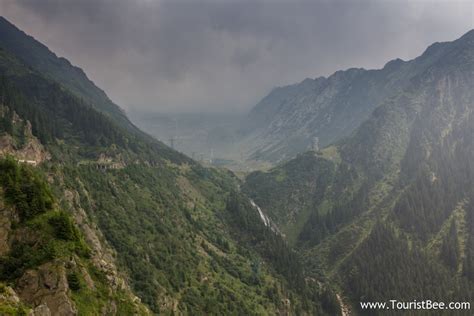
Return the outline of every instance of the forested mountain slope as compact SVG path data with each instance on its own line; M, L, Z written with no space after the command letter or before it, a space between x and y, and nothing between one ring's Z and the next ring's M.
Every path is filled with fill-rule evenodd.
M264 160L274 162L281 162L294 157L298 154L316 147L322 148L337 142L345 137L350 136L361 123L368 119L375 108L388 98L399 94L411 85L412 80L439 62L454 43L434 43L421 56L409 61L404 61L396 59L389 62L380 70L369 70L352 68L344 71L339 71L326 78L306 79L300 83L275 89L258 103L248 115L243 124L241 140L234 144L250 159Z
M308 282L299 257L281 238L260 220L258 212L246 197L239 192L239 180L227 171L204 168L190 159L136 130L97 103L90 86L85 86L86 94L82 95L49 66L48 54L42 55L45 49L32 40L21 40L22 51L17 54L8 48L0 49L0 154L7 160L1 160L11 175L2 180L2 240L6 246L0 256L2 291L0 307L12 314L23 309L49 309L53 315L61 312L60 307L45 298L59 293L68 304L70 314L101 315L154 314L246 314L334 314L338 308L330 289L323 283ZM54 275L52 282L58 285L29 291L44 298L24 294L25 278L32 276L42 279ZM11 25L3 20L0 26L0 47L9 40ZM20 303L12 303L16 295L20 297ZM21 213L32 214L23 220ZM30 54L39 48L39 54ZM142 300L135 299L132 291ZM36 229L38 235L29 232Z
M71 216L59 204L41 172L32 167L22 163L18 163L11 157L0 159L0 182L2 194L0 198L0 218L1 222L0 249L0 315L52 315L99 314L136 314L147 315L151 313L130 290L121 276L117 274L113 260L107 262L102 258L108 256L104 250L87 244L87 238L98 238L94 230L85 224L88 230L86 239L75 224Z
M66 88L76 96L80 98L83 102L88 104L117 122L124 128L139 134L143 137L143 133L134 126L125 115L122 109L111 101L104 91L95 85L87 76L82 69L73 65L65 58L59 57L47 47L32 37L26 34L0 15L0 47L13 55L26 65L40 72L45 77L51 79L60 85Z
M352 136L319 151L306 153L266 173L259 172L248 175L244 189L281 228L289 240L304 254L306 265L317 275L323 273L339 286L346 297L352 302L354 311L358 312L358 301L374 301L426 299L445 301L472 301L474 293L473 265L474 215L474 166L472 158L474 153L474 30L453 42L433 45L424 53L436 55L436 61L412 78L409 85L395 95L384 100Z

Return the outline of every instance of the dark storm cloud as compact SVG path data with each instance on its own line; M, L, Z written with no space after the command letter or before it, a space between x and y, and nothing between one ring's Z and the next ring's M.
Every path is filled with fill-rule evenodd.
M210 109L229 110L242 109L254 104L274 86L296 82L308 77L327 75L337 70L352 67L378 68L391 58L413 58L432 42L455 39L472 27L474 22L474 4L470 1L310 1L233 1L71 0L2 0L0 4L0 12L15 24L79 66L118 103L127 108L154 108L164 110L206 110Z

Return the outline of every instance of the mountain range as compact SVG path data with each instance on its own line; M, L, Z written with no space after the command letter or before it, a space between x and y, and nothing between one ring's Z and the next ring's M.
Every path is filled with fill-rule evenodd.
M392 60L381 70L352 69L336 73L328 78L308 79L296 85L276 89L254 108L239 131L238 147L249 159L269 161L276 165L269 170L250 173L243 180L224 168L206 167L139 130L113 102L83 72L1 17L0 20L0 315L34 315L307 315L368 314L360 308L360 301L412 300L471 301L474 293L474 166L472 159L474 152L474 30L455 41L434 44L413 61Z
M422 55L412 60L406 61L395 59L388 62L382 69L370 70L355 68L336 72L328 77L308 78L297 84L275 88L256 105L250 111L239 123L240 127L235 129L235 136L231 145L220 150L221 154L228 159L255 161L265 161L273 164L286 161L305 151L322 148L335 143L353 134L356 129L369 118L373 111L385 100L401 93L411 85L412 80L429 69L443 58L446 49L450 49L450 43L434 43ZM221 148L216 144L217 152Z
M399 66L416 65L429 57L430 63L421 71L417 66L414 74L399 92L383 100L363 123L348 137L320 150L307 152L267 172L254 172L247 177L244 190L280 228L287 240L303 254L306 267L311 267L313 273L324 275L343 292L355 311L362 312L357 305L359 301L385 301L389 297L400 300L427 299L471 301L473 290L472 253L474 249L473 202L473 166L474 52L474 30L452 42L432 45L420 58L406 64L399 62Z

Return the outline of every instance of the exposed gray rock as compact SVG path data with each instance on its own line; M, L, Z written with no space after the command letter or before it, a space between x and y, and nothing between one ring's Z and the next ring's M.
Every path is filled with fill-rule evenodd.
M70 299L68 295L69 289L64 264L61 262L51 262L42 265L34 270L27 270L17 282L16 290L20 298L25 302L35 308L44 305L48 308L51 316L61 316L76 315L77 311L74 304ZM46 308L41 307L38 312L46 313ZM40 314L44 316L49 314Z
M52 315L50 310L46 304L42 304L33 309L35 310L33 310L30 314L30 316L50 316Z

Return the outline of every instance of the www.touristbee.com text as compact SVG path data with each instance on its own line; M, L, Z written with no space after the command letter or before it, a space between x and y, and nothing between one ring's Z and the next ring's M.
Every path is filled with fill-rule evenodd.
M471 306L470 302L443 302L428 300L423 300L419 301L415 300L411 301L399 301L394 299L383 302L360 302L360 306L362 310L470 310Z

